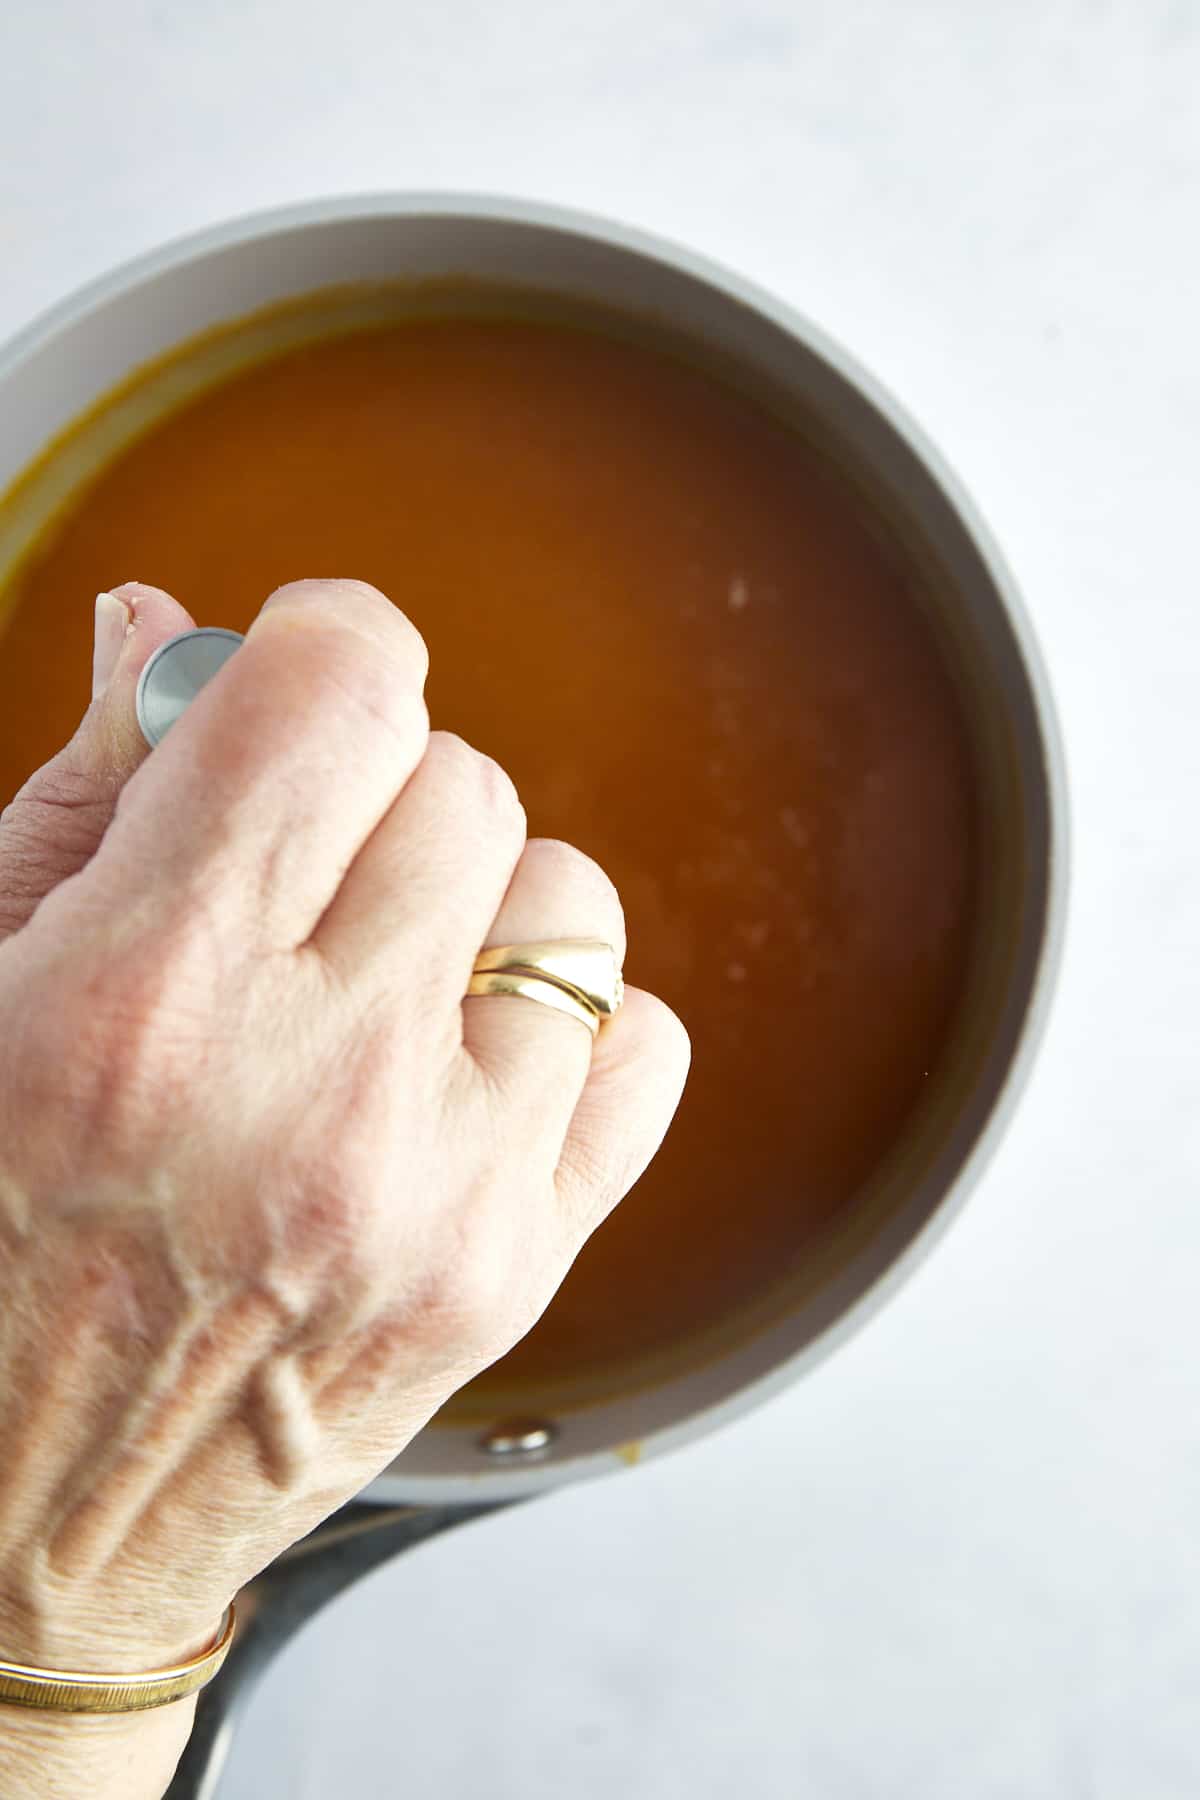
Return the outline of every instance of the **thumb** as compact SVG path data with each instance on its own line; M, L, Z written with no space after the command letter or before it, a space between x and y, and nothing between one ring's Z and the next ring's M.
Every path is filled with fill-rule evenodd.
M0 941L23 927L45 895L89 863L111 821L120 791L149 752L136 719L135 692L142 669L159 644L195 625L188 612L164 591L132 582L97 597L92 702L67 746L34 774L0 816Z

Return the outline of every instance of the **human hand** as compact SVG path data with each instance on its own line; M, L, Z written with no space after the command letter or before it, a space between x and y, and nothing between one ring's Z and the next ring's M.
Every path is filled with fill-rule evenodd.
M380 1471L455 1389L502 1354L536 1322L587 1237L640 1174L663 1136L687 1074L687 1036L667 1007L635 988L595 1042L577 1021L527 1001L461 997L483 944L566 937L601 937L625 951L621 904L603 872L573 848L526 838L524 814L506 774L460 740L427 728L424 646L412 625L375 590L350 582L302 582L274 594L236 655L148 760L132 714L137 674L157 644L192 622L167 596L139 587L119 590L134 619L114 675L66 752L31 779L0 826L0 1234L0 1394L6 1455L0 1475L0 1655L43 1665L139 1670L203 1648L239 1586Z

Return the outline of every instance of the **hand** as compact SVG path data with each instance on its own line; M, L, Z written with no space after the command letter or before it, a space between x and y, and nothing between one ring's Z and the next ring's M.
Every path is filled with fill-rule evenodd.
M301 582L272 595L236 655L148 760L132 715L137 674L156 644L192 622L167 596L138 586L119 590L131 616L116 665L70 746L26 785L0 823L0 1330L0 1655L47 1665L140 1670L205 1646L238 1587L376 1475L459 1386L511 1347L538 1319L586 1239L650 1161L677 1103L689 1060L685 1031L662 1003L634 989L595 1043L580 1023L529 1001L461 997L483 944L591 935L625 948L620 901L603 872L566 844L526 839L524 812L505 772L454 736L430 732L422 693L428 659L415 628L375 590L350 582Z

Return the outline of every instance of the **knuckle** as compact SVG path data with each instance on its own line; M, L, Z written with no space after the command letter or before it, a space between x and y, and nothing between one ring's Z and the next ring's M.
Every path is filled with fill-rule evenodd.
M593 858L569 843L559 839L537 838L529 840L525 853L538 877L551 889L563 897L564 904L583 919L592 919L616 942L624 942L624 913L619 893L611 878Z
M594 859L573 845L563 840L548 838L538 838L530 841L529 852L551 873L561 882L568 883L574 888L609 902L619 902L616 888L608 875Z
M390 600L371 584L352 578L316 578L308 577L282 584L273 590L264 604L263 610L299 605L336 606L341 599L357 600L370 606L392 606Z
M491 757L479 751L453 732L437 731L430 734L428 754L434 758L436 776L447 791L451 803L459 809L489 822L494 829L524 833L525 813L514 783L505 769Z
M523 833L525 822L525 812L513 779L499 762L480 752L478 760L478 775L486 808L491 816L509 826L520 826Z
M427 645L421 633L409 617L390 601L373 589L364 590L375 598L383 610L381 614L381 627L390 640L396 660L404 665L410 676L424 683L429 667L429 654Z
M269 596L262 609L263 616L299 609L311 609L326 616L330 624L342 630L351 630L367 636L377 649L383 649L393 664L402 667L407 681L422 684L428 672L429 658L426 643L413 621L382 592L369 583L353 579L321 579L307 578L283 585Z

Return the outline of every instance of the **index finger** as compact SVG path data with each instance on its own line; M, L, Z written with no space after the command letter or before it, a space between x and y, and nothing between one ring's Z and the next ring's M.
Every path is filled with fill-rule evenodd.
M411 622L379 591L355 580L307 580L278 589L267 601L241 647L200 694L127 786L95 864L97 879L125 880L131 866L166 905L202 894L207 908L277 948L304 943L339 888L344 872L419 764L429 735L423 689L429 662L424 642Z

